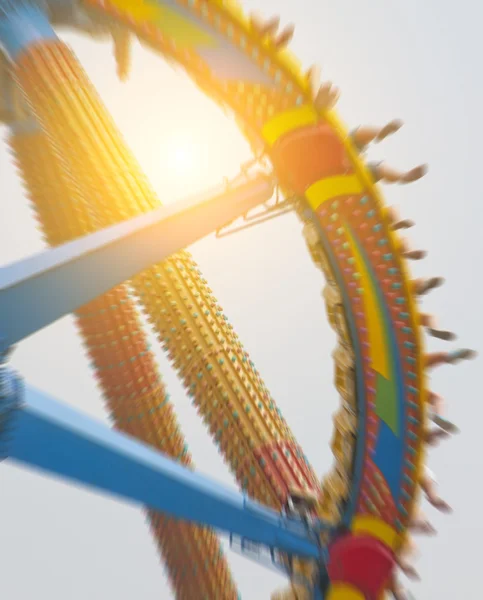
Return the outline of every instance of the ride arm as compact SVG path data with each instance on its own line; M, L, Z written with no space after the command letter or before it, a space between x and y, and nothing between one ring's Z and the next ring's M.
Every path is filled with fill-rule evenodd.
M29 386L23 387L21 381L8 372L4 366L0 371L0 446L4 457L116 496L167 514L173 517L212 527L288 553L316 558L319 552L316 543L312 541L300 523L285 524L280 515L259 505L240 494L178 464L146 446L57 401Z
M80 307L145 269L163 260L269 199L274 192L274 181L267 175L258 175L236 186L224 188L209 196L181 201L73 241L0 269L0 350L5 349Z

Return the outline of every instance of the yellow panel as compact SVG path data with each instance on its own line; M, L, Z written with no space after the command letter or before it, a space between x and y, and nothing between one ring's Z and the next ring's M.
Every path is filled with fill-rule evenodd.
M157 5L151 4L143 0L138 0L137 2L133 2L130 0L112 0L112 4L118 9L127 13L134 21L139 22L150 20L155 18L159 13L159 8Z
M382 321L382 317L378 308L376 293L366 266L364 260L360 254L349 230L346 227L346 232L355 262L356 269L360 276L360 287L364 289L363 299L368 326L368 335L370 343L370 355L372 368L383 377L389 380L390 376L386 348L386 343Z
M365 600L365 597L363 593L354 587L347 584L335 583L330 588L327 598L327 600Z
M140 0L134 2L131 0L110 0L112 5L124 13L135 22L155 25L159 31L171 39L178 45L184 47L204 46L213 47L216 45L214 37L206 32L199 26L195 23L185 18L173 8Z
M266 123L263 127L262 132L262 136L269 146L273 146L278 140L282 136L301 127L316 124L320 118L314 108L308 105L304 105L297 108L289 110L277 115Z
M364 190L362 183L357 175L352 175L346 176L337 176L321 179L306 190L305 195L312 209L316 211L325 201L342 196L356 195L361 194Z
M366 534L370 534L393 550L399 545L400 537L396 530L383 521L375 517L369 516L356 516L352 523L352 529L353 533Z

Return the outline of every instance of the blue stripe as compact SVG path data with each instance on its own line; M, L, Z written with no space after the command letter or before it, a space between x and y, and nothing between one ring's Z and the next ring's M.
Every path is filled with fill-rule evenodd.
M405 442L406 437L405 416L405 399L403 377L401 358L394 329L393 322L390 317L389 309L371 264L364 249L361 244L357 242L357 237L351 232L357 243L359 251L366 265L374 286L388 337L387 341L390 347L390 353L392 356L393 375L395 379L394 383L397 391L398 417L399 425L398 429L401 440L399 447L399 460L394 460L396 455L392 456L393 460L392 468L397 476L397 480L392 473L390 477L392 484L391 491L398 494L393 498L398 504L402 485L402 475L404 466ZM374 458L374 462L379 468L379 463L386 466L385 476L387 479L388 474L386 462L387 458L383 455L388 451L389 447L397 454L397 444L391 443L386 449L385 442L389 443L389 436L381 436L382 430L380 430L380 436L376 445L376 454Z
M383 421L380 421L377 443L376 444L376 454L374 458L374 462L382 475L383 475L396 503L399 501L399 497L401 493L401 476L403 463L404 449L404 444L402 439L394 434L387 424Z

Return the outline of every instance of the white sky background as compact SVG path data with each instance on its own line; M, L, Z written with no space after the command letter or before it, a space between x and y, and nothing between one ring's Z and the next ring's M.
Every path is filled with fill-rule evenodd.
M386 188L386 198L418 223L409 236L431 253L417 268L417 274L446 276L449 283L423 303L440 317L442 325L458 332L463 345L479 349L481 333L481 273L483 212L481 206L481 160L483 88L481 74L483 7L479 1L395 0L245 0L246 10L263 7L265 15L280 14L284 23L291 21L298 25L292 47L306 68L317 61L342 89L339 113L351 126L382 123L400 116L408 125L392 139L377 148L373 156L405 168L427 161L431 168L426 180L404 188ZM322 277L309 260L296 219L290 216L222 241L210 237L192 249L215 293L317 471L322 474L329 466L330 417L337 404L331 358L335 338L327 326L321 294ZM102 600L168 600L171 596L140 510L5 464L0 469L0 532L1 596L6 600ZM128 84L117 83L110 48L70 34L65 39L72 45L163 201L169 201L207 188L234 173L250 153L234 124L184 77L145 50L135 47L133 76ZM456 509L453 517L440 517L427 507L441 535L420 542L422 583L411 587L418 599L478 600L481 562L480 475L483 466L480 425L483 416L478 362L439 369L432 378L432 387L447 396L450 417L462 428L462 435L432 453L431 466L438 476L443 494ZM106 419L102 403L69 317L23 343L14 355L14 364L30 382L94 416ZM1 206L0 211L0 264L22 257L43 248L4 143L0 147ZM226 483L233 482L165 359L160 355L161 368L198 468ZM231 553L229 559L244 599L266 600L282 580Z

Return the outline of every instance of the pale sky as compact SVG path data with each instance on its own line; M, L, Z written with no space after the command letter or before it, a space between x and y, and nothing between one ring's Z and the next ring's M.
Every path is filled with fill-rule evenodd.
M408 125L372 155L404 168L428 161L431 170L425 180L405 188L385 188L386 199L418 224L409 234L416 244L431 252L417 268L418 275L445 275L448 284L423 303L440 317L442 325L459 333L462 345L481 350L481 274L483 215L481 204L481 160L483 88L481 71L483 6L478 0L405 0L245 0L245 10L262 8L266 15L281 14L283 24L292 21L298 26L291 47L306 68L316 61L343 91L338 112L351 127L363 123L378 124L400 116ZM328 326L320 293L324 281L308 257L296 218L291 215L222 241L209 237L192 248L194 256L319 475L329 468L330 418L338 403L332 382L334 337ZM1 596L6 600L104 600L168 600L172 597L140 509L10 466L7 461L0 469L0 532ZM136 46L131 80L126 84L117 83L110 47L70 34L64 38L71 44L163 201L168 202L202 190L236 173L240 163L249 157L248 148L232 121L185 78L145 50ZM443 367L432 376L432 389L447 396L449 417L461 427L461 435L431 453L431 466L438 477L444 497L454 506L455 514L445 518L424 507L440 532L438 538L420 541L421 555L417 563L424 581L410 588L418 599L480 600L482 523L479 514L483 460L480 426L483 418L477 362L455 367ZM108 421L70 317L23 342L14 355L13 364L33 384L95 417ZM12 167L5 144L0 144L0 264L40 251L42 245L23 191ZM198 469L232 486L232 479L167 362L159 352L160 365ZM265 600L284 580L229 552L233 572L244 599ZM430 347L445 348L444 342L432 343Z

